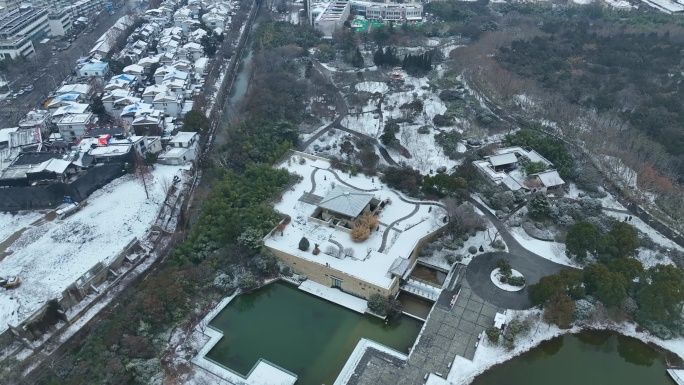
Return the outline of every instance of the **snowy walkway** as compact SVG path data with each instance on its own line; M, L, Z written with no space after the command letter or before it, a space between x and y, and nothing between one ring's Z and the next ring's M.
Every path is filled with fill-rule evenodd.
M299 289L349 309L363 314L366 312L367 306L367 301L345 293L337 289L324 286L310 280L306 280L299 287Z

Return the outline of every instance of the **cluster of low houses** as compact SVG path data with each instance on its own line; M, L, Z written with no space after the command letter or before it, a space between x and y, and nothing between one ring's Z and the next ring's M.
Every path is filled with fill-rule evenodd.
M472 162L476 168L491 184L498 185L503 185L512 191L516 191L520 190L533 193L538 192L551 192L556 189L562 188L565 183L552 163L534 150L527 150L521 147L516 146L496 149L493 155L485 157L484 159ZM542 171L527 175L524 171L524 165L530 162L544 163L545 169Z
M218 0L190 0L183 7L178 0L164 0L158 8L144 13L142 24L136 16L124 16L99 38L87 58L79 58L74 71L73 82L60 85L44 103L44 109L31 110L15 127L0 129L0 187L17 186L34 186L50 180L41 179L49 174L51 180L62 181L79 176L79 172L104 163L126 163L134 150L142 156L151 153L158 155L158 162L166 164L182 164L195 160L200 136L193 132L183 132L180 126L183 116L193 108L193 100L203 87L210 62L200 42L207 32L200 28L200 20L215 33L222 33L229 28L232 10L240 5L234 2ZM121 39L125 39L126 46L111 59L131 63L118 74L113 74L109 63L105 60ZM114 118L114 122L100 122L97 114L93 112L93 101L99 97L107 114Z

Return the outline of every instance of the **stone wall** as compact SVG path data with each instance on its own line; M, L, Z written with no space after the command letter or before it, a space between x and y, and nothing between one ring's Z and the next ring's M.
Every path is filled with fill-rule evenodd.
M315 262L300 258L276 249L269 248L277 258L291 267L298 274L303 274L313 281L328 287L332 287L332 281L331 276L342 280L342 290L350 294L367 299L373 294L378 293L384 296L395 296L399 289L399 279L395 277L389 290L385 288L373 285L361 279L332 268L326 266L322 263Z
M103 165L92 168L71 183L56 183L46 186L36 186L12 187L0 188L0 211L8 211L31 210L53 208L64 202L64 197L68 195L75 201L82 201L95 191L118 177L122 176L125 172L123 165L119 164L103 164Z

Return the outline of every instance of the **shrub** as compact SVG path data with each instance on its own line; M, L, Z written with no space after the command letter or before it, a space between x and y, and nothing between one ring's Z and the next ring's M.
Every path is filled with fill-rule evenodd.
M377 218L373 214L369 213L364 213L359 220L359 224L365 226L370 230L374 230L378 226L379 222Z
M575 303L567 294L557 293L550 298L547 306L545 307L543 316L545 322L556 325L563 330L571 327L574 313L576 308Z
M372 312L381 316L395 317L401 315L402 309L401 302L391 297L385 297L380 294L375 293L370 296L367 303L369 308Z
M251 249L260 249L263 244L263 238L262 240L263 235L260 230L253 227L248 227L237 239L237 243Z
M548 218L550 211L550 205L546 196L544 193L536 193L528 205L528 215L532 218L538 220L542 220Z
M485 331L489 341L495 344L497 344L499 340L500 334L500 329L496 327L493 326L488 328Z
M473 255L477 253L477 248L475 246L471 246L468 248L468 252Z
M303 236L299 243L298 248L303 251L307 251L309 248L310 244L307 238Z
M512 269L509 261L505 259L499 259L497 262L497 268L499 268L501 274L506 277L510 277L512 273Z
M461 262L463 258L461 255L455 254L448 254L450 255L446 256L447 261L451 264L453 264L457 262Z
M539 173L545 170L546 168L546 163L542 162L543 161L540 161L536 162L532 162L528 163L525 167L525 173L528 175Z
M428 134L430 133L430 129L429 126L422 126L416 131L420 134Z
M494 194L490 200L493 209L499 209L510 208L514 205L515 201L515 196L513 192L509 191L503 192L498 192Z
M376 293L377 294L372 294L369 298L367 303L368 307L372 312L381 316L386 316L388 309L389 305L387 297L381 295Z
M450 118L444 115L440 114L436 115L435 115L433 119L433 123L437 126L448 126L452 124L454 122Z
M287 277L291 277L293 275L293 271L291 267L286 265L281 269L281 274Z
M328 245L326 248L326 249L325 253L334 257L339 257L339 248L334 245Z
M525 285L526 283L526 279L522 276L517 276L513 277L509 277L507 280L507 283L512 286L521 287Z
M495 239L491 244L492 247L498 249L503 250L506 248L505 244L502 240L498 239Z
M370 235L370 229L362 224L358 223L360 224L355 225L350 234L351 239L355 242L362 242L366 240Z

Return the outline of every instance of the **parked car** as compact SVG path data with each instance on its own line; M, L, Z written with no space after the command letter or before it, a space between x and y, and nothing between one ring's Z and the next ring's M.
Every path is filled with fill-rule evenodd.
M34 90L34 86L33 85L29 85L24 88L24 89L26 92L30 92Z
M0 287L7 289L13 288L19 286L21 282L20 278L16 276L10 276L12 277L4 278L0 277Z

